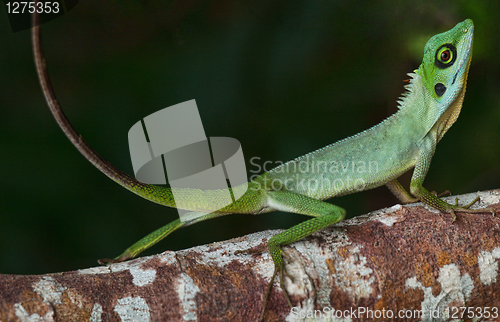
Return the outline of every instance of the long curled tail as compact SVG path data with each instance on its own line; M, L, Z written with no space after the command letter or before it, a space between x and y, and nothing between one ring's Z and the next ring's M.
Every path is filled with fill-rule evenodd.
M34 60L36 69L41 87L50 110L59 126L70 141L83 156L94 166L108 177L123 187L144 198L153 202L172 207L176 206L173 197L171 189L166 187L144 184L133 177L120 170L104 159L93 149L89 145L74 128L64 113L57 99L48 74L43 50L41 42L41 30L39 22L40 17L36 10L32 17L32 37Z

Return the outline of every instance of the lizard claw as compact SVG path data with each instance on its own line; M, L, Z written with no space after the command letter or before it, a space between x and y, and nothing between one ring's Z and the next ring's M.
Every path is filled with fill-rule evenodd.
M461 207L467 209L469 209L474 203L475 205L475 203L480 201L480 197L476 197L472 202L464 206ZM458 206L458 198L456 198L456 206Z
M283 268L284 269L280 269L280 286L291 309L293 306L289 297L288 293L285 288L284 285L284 281L283 274L287 275L287 276L293 280L293 278L291 278L288 272Z

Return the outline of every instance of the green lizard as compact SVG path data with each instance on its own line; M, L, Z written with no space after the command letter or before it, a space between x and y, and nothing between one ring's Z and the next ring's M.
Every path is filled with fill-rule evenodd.
M175 202L170 188L142 183L116 168L97 154L74 129L62 111L56 99L47 73L40 41L39 27L33 28L33 43L36 63L41 85L52 113L69 139L92 164L117 183L138 195L153 202L194 212L192 219L182 222L178 219L155 231L133 245L115 259L102 259L100 263L120 262L133 258L177 229L205 220L229 214L257 214L279 211L291 212L315 217L272 237L266 245L275 265L275 270L266 292L260 319L264 316L266 304L275 277L279 272L281 288L291 307L291 304L283 284L283 274L286 273L281 246L290 244L344 219L346 211L340 207L321 200L387 185L403 204L420 201L454 217L456 211L475 213L494 211L487 208L476 210L469 209L478 199L465 206L448 204L422 186L437 144L446 132L456 120L461 110L472 53L473 22L468 18L449 31L433 36L425 45L423 61L419 68L409 75L411 79L399 103L399 111L374 127L293 160L259 176L249 183L247 192L232 204L222 209L213 209L207 204L190 196L190 189L178 189ZM409 193L402 187L397 178L414 167Z

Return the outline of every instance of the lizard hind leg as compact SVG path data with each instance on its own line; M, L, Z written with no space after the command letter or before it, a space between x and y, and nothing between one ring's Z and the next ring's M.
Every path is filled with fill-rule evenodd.
M344 219L347 212L342 208L329 203L285 190L267 192L269 201L273 208L277 210L301 214L315 217L292 227L287 230L273 236L267 243L267 248L272 258L275 268L273 275L268 285L264 299L262 311L259 321L263 321L266 308L271 291L274 278L279 274L281 288L286 299L290 306L293 307L289 296L284 284L284 275L290 276L286 270L283 255L289 260L291 259L282 251L281 247L288 244L295 242ZM238 253L246 253L259 252L259 250L238 251Z
M225 215L226 214L221 213L190 212L186 214L187 221L181 221L179 218L160 228L154 231L135 243L124 251L121 255L113 259L106 258L98 260L99 263L103 265L121 262L134 258L145 250L154 245L173 232L178 229L201 221L206 220Z

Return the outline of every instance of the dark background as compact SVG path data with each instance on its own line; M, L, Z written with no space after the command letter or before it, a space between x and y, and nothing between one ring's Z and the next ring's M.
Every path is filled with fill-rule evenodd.
M261 161L286 161L368 128L396 111L396 100L403 91L405 75L420 65L425 42L433 35L447 30L468 17L475 22L474 52L463 110L457 122L439 144L425 183L430 190L442 191L449 189L455 194L499 188L500 164L500 1L332 1L223 0L215 1L179 0L173 1L83 1L68 13L44 25L42 30L49 71L60 102L75 127L95 150L122 170L132 173L127 137L128 129L140 119L160 109L191 99L196 99L207 135L233 137L241 142L246 159L259 156ZM97 265L97 258L115 257L134 242L177 217L177 211L148 202L118 186L90 165L70 144L54 121L42 97L32 61L29 30L12 34L4 7L0 7L0 273L35 274L78 269ZM179 230L148 251L144 255L185 248L273 228L286 228L308 218L288 213L272 213L258 216L236 215L210 220ZM351 217L398 203L395 198L384 187L332 200L346 209ZM247 162L248 175L255 174L256 168Z

